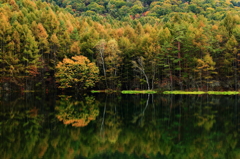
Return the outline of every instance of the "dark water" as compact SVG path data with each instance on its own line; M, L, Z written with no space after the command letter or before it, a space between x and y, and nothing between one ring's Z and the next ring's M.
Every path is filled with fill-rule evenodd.
M104 94L64 95L33 93L17 94L5 94L0 94L0 158L7 159L83 159L87 158L102 159L136 159L140 158L167 159L211 159L215 158L220 159L240 159L240 138L239 134L240 114L240 96L234 96L183 95L108 95Z

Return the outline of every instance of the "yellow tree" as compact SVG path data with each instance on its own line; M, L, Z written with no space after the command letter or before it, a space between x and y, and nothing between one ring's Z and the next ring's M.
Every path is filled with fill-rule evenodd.
M154 87L154 82L156 73L157 65L158 58L157 57L160 52L160 46L157 40L157 38L156 29L153 27L149 25L148 24L145 28L145 32L148 32L144 34L144 31L141 31L141 27L138 27L139 33L143 32L142 35L138 35L142 37L139 38L138 50L140 50L138 54L136 54L136 58L133 62L132 60L133 68L134 66L136 72L139 72L144 76L145 80L141 80L147 83L147 88L150 89ZM152 81L151 84L153 86L150 86L150 81Z
M119 49L117 41L114 39L110 40L107 42L103 39L99 41L96 46L97 52L97 62L99 66L102 66L102 70L104 75L106 87L108 88L115 89L118 85L119 87L120 83L118 80L118 74L120 66L122 60L121 55L120 57L121 52ZM108 82L112 81L111 82L111 83Z
M234 85L236 91L238 89L237 86L238 85L237 82L238 76L237 78L238 66L237 56L238 54L238 43L234 35L232 35L228 40L225 45L226 51L224 55L225 59L224 60L224 67L227 71L226 75L228 78L229 85ZM234 80L231 80L232 79Z
M119 73L119 69L121 65L122 61L121 55L121 51L119 49L117 41L114 39L112 39L108 41L107 44L106 52L105 61L107 68L107 70L106 70L109 75L109 81L113 81L112 82L108 84L110 84L111 88L115 89L116 87L120 86L120 81L118 81Z
M64 58L63 61L58 63L56 67L56 72L55 77L56 75L56 81L60 84L59 88L62 88L75 87L75 89L85 89L89 87L93 87L98 80L99 69L96 67L95 63L91 62L90 61L89 59L84 56L80 55L81 56L74 56L70 59L68 58Z
M201 83L201 87L203 87L203 84L202 82L203 80L205 84L206 82L207 92L209 88L209 84L212 84L213 82L213 80L212 79L214 74L217 74L216 70L215 72L215 67L214 67L216 63L213 60L209 53L208 53L202 58L204 59L195 59L197 64L196 68L194 69L198 74L198 78L199 78Z
M6 58L9 53L7 52L12 52L13 50L7 47L10 47L9 42L11 42L11 36L10 36L12 32L12 27L9 21L9 19L8 15L5 14L5 9L0 8L0 13L1 11L0 18L0 44L0 70L1 76L5 74L6 72L6 67L8 67L8 65L6 59ZM5 81L6 76L8 75L5 75L5 77L1 77L0 83L1 82L5 82L10 79L6 79Z

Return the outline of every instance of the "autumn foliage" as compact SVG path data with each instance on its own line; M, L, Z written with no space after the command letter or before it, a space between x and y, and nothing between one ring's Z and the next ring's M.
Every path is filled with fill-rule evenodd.
M56 67L57 70L56 73L57 82L60 84L59 88L66 88L75 86L77 88L83 88L85 89L89 87L93 87L98 80L99 69L96 67L95 63L91 63L87 58L81 55L79 56L74 56L70 59L68 58L64 58L63 61L58 63Z
M44 89L68 88L85 89L95 86L99 89L129 89L198 90L238 90L240 86L240 44L240 15L238 11L238 3L234 1L209 2L205 1L133 1L112 0L106 3L69 0L62 1L58 0L47 1L15 0L0 0L0 90L19 89Z

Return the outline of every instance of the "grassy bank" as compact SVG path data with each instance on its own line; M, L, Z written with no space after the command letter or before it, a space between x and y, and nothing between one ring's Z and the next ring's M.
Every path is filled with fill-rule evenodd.
M202 91L191 91L193 92L187 91L164 91L163 94L206 94L206 92Z
M192 91L194 92L186 91L164 91L163 94L204 94L219 95L233 95L240 94L240 92L234 91L205 91L207 92L201 91Z
M125 90L121 91L115 90L91 90L91 93L115 93L130 94L153 94L157 93L157 91L149 90Z
M240 94L240 92L236 91L165 91L161 93L163 93L164 94L182 94L189 95L187 94L192 95L190 94L195 95L193 94L197 95L201 94L218 95L235 95ZM121 91L117 90L92 90L91 93L114 93L131 94L153 94L160 93L160 92L159 92L152 90L125 90Z
M235 95L240 94L240 92L234 91L225 91L221 92L217 91L210 91L206 92L209 94L220 95Z

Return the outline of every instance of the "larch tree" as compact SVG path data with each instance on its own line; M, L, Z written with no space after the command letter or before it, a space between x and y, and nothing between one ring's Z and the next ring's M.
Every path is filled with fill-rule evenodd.
M170 87L170 88L172 91L174 86L173 67L173 62L176 58L174 50L175 50L175 48L172 43L173 39L173 37L168 27L164 28L161 28L158 33L158 40L161 46L161 51L159 55L158 54L159 61L158 65L162 68L162 74L164 78L163 80L162 78L162 84L165 86Z
M33 79L40 74L39 70L40 70L42 66L39 64L41 63L40 60L41 55L39 55L38 43L36 42L35 38L32 33L31 30L28 30L26 34L25 41L25 45L23 50L23 54L21 58L22 65L24 66L23 70L22 71L24 75L25 73L25 89L32 89ZM29 81L31 83L28 83L28 79ZM30 79L32 80L29 80Z
M50 53L50 61L49 65L51 80L50 82L54 84L53 85L54 89L56 85L55 84L55 77L54 77L56 70L56 66L59 60L60 47L61 46L58 38L55 32L54 34L52 34L49 41Z
M11 74L12 74L10 70L12 70L11 63L9 60L13 54L14 50L14 48L12 40L12 27L9 21L9 19L8 15L2 14L4 13L3 11L1 15L0 13L0 46L0 72L2 77L1 78L1 82L7 82L11 81ZM0 9L4 11L1 7Z
M225 43L225 48L226 48L224 56L225 58L224 65L225 63L225 68L227 69L228 77L230 77L229 82L231 81L233 81L229 84L233 86L234 85L235 90L238 90L238 65L237 61L238 49L238 43L234 35L232 35L228 40L226 44ZM232 79L234 80L231 80Z
M218 73L215 72L215 64L216 64L213 60L209 53L208 53L202 58L204 59L196 59L197 65L195 69L195 70L198 74L198 76L200 80L199 82L201 82L200 84L202 90L205 85L208 92L209 88L209 84L212 84L213 82L213 75ZM199 85L198 88L200 88Z

